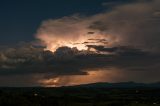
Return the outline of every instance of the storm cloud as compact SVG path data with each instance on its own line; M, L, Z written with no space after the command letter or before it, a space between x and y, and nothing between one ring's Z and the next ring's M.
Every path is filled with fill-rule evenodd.
M72 43L84 41L90 38L103 38L108 40L109 41L107 46L113 46L122 45L127 46L125 45L133 46L150 51L159 51L160 39L159 35L160 33L160 14L159 16L160 10L160 1L158 0L142 1L144 0L138 0L132 3L124 4L117 5L112 8L112 10L90 16L76 15L65 17L64 17L57 19L52 19L44 21L39 29L37 34L37 38L41 40L46 44L48 48L55 48L55 46L59 47L66 43L66 41ZM89 32L94 32L91 34L87 33Z
M160 1L158 0L145 1L141 0L136 0L138 1L126 4L117 4L113 6L111 10L101 13L90 16L84 16L80 14L77 15L67 16L57 19L52 19L44 21L40 27L37 32L36 37L41 43L39 45L35 43L21 43L13 47L9 46L8 47L4 46L0 46L0 86L18 86L41 86L56 84L60 86L63 85L68 85L93 82L104 81L113 81L117 82L122 81L129 81L150 82L159 81L160 79L158 75L160 74L160 53L159 55L160 47L160 30L159 32L160 26ZM76 76L80 76L78 81ZM102 75L97 73L102 72ZM98 75L95 78L94 75ZM104 6L111 5L108 4ZM84 81L86 77L86 82ZM59 82L57 83L57 79Z
M150 73L155 72L159 74L160 70L160 55L156 54L154 54L130 47L117 47L117 49L111 53L107 54L101 54L93 52L85 51L80 51L75 48L63 47L58 48L54 53L50 51L45 51L41 48L32 46L34 45L29 45L24 48L24 46L16 48L11 48L1 51L1 57L0 55L1 60L0 65L0 76L1 76L0 80L2 81L1 85L5 85L6 83L3 83L5 79L6 78L10 78L9 82L6 82L11 86L13 86L16 82L21 86L32 86L30 85L36 86L45 85L42 81L49 80L48 84L53 82L54 78L60 78L61 80L62 81L57 84L62 85L67 85L72 83L70 82L74 81L74 79L70 80L70 77L75 76L90 76L90 72L94 71L92 70L97 70L97 72L101 72L98 70L104 70L104 72L108 70L112 73L112 72L114 73L115 72L110 69L116 69L121 70L121 74L124 74L130 72L139 72ZM153 77L155 78L148 81L157 81L159 77ZM118 74L116 77L111 80L116 81L118 81L114 79L119 78ZM130 76L133 77L132 75L128 75L126 76L122 76L125 78ZM148 76L146 76L142 81L146 80ZM105 78L103 75L103 79L105 82ZM108 51L109 47L106 51L107 53ZM16 52L12 52L15 51L16 49ZM117 79L120 80L121 82L121 79Z

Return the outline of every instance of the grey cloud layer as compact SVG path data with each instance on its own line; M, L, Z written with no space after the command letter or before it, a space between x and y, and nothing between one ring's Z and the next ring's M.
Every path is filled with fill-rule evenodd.
M42 80L59 77L64 76L81 75L86 76L84 75L88 75L88 72L94 70L106 70L114 68L120 70L120 73L126 75L124 76L125 80L129 80L131 78L136 79L139 73L143 72L146 73L157 73L155 74L148 74L141 79L143 81L147 81L147 80L149 76L154 79L150 79L149 81L155 81L160 80L159 77L154 77L154 75L156 75L160 74L160 55L158 54L153 54L146 52L141 51L140 49L136 49L131 47L119 47L109 55L107 54L88 53L88 51L79 51L75 48L63 47L59 48L55 53L48 51L44 51L39 48L36 48L32 46L28 46L24 48L22 53L21 49L23 48L16 48L16 53L11 52L13 53L8 52L8 50L1 51L2 56L1 54L0 71L0 84L2 85L17 86L37 86L41 85L40 80ZM66 79L65 83L61 84L61 85L70 83L71 82ZM137 76L129 73L135 73L133 72L137 73ZM17 54L21 53L20 54L22 55L15 55ZM107 53L108 51L109 47L106 51ZM6 78L10 78L7 81ZM117 76L118 80L119 76Z
M150 67L156 66L154 67L157 71L159 67L160 58L158 54L153 54L131 47L118 46L113 48L105 48L99 49L97 45L95 48L100 52L102 51L104 52L108 52L112 54L98 54L93 52L87 51L79 51L75 48L63 47L58 48L54 53L49 51L45 51L44 52L42 48L37 48L33 46L28 46L26 47L22 46L24 47L13 49L15 48L10 48L1 52L0 58L0 75L12 75L40 73L50 73L54 75L60 75L87 74L84 70L91 69L102 68L115 67L123 69L134 70L146 70L151 72Z

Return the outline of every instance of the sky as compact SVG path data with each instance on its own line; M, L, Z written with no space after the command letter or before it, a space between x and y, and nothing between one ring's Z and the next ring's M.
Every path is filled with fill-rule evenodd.
M23 0L25 1L17 0L12 1L10 0L2 0L0 4L0 11L1 15L0 20L1 25L0 26L0 36L1 34L0 44L13 44L20 41L30 41L34 39L34 36L33 36L36 32L37 29L43 20L59 18L65 16L71 15L77 13L81 13L85 15L89 15L104 11L107 7L102 6L103 3L106 2L116 1L120 2L121 0L94 0L93 2L90 2L90 0L80 1L82 0L45 0L47 1L41 0ZM126 0L122 0L123 1L128 1Z
M47 87L54 86L62 86L75 85L87 83L104 82L125 82L129 81L149 83L154 82L159 82L160 68L160 6L160 0L83 0L31 0L24 1L16 0L13 1L5 0L0 2L0 14L1 12L0 22L0 86L43 86Z

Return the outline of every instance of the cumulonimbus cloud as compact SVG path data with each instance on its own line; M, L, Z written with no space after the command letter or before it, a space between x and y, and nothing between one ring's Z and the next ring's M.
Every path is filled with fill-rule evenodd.
M69 43L82 42L83 42L90 38L99 38L99 37L107 39L109 42L108 46L124 45L135 46L144 49L152 51L159 51L160 39L159 35L160 33L159 29L160 27L160 9L159 4L160 6L160 1L158 0L144 1L139 0L139 1L128 4L117 5L110 11L105 12L93 15L94 16L85 16L75 15L61 18L57 19L53 19L44 21L41 26L38 30L36 37L42 41L47 45L48 49L57 48L61 46L70 46ZM96 33L88 35L86 34L90 31L94 32Z
M64 80L59 83L61 85L66 85L71 83L75 79L69 80L65 79L64 76L67 78L68 76L77 75L86 76L93 70L97 71L102 70L106 71L112 68L120 69L120 73L113 77L110 81L121 81L122 79L129 80L132 78L132 80L144 81L155 81L160 80L158 76L160 72L160 58L159 54L160 36L159 37L160 31L159 32L160 24L160 7L159 9L160 1L158 0L152 0L146 2L142 1L134 2L130 4L125 4L117 5L110 11L105 12L93 15L94 16L85 16L77 15L69 16L57 19L53 19L44 21L38 30L36 37L38 39L44 44L44 47L37 47L31 44L23 44L19 47L3 47L0 51L0 84L4 85L7 83L11 85L17 84L22 85L39 85L52 84L55 82L54 78L61 78L63 75ZM94 48L97 52L91 52L87 50L81 50L89 47ZM103 81L107 81L108 76L103 76ZM100 53L98 52L107 52L106 54ZM115 73L112 69L110 73ZM45 45L47 47L45 51L44 49ZM120 74L124 75L120 78ZM7 78L11 78L10 80L6 80ZM154 53L149 53L154 51ZM137 73L133 75L134 72ZM150 73L154 73L153 75Z

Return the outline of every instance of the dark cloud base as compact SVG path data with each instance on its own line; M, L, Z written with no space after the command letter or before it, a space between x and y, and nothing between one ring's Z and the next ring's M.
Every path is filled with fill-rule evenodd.
M148 73L157 72L158 75L160 72L160 55L158 54L146 52L132 47L126 47L122 46L110 48L103 49L102 51L107 53L105 54L101 54L101 49L98 49L97 45L96 48L99 52L79 51L75 48L63 47L58 48L54 53L50 51L45 51L40 47L36 47L30 44L16 48L10 48L3 50L1 50L0 60L0 74L1 78L0 79L1 85L6 85L4 84L8 80L11 86L16 86L16 80L20 80L22 80L17 82L18 85L25 86L25 84L28 86L36 85L39 86L40 84L37 80L44 79L48 79L61 76L84 75L88 75L89 70L94 70L98 69L99 70L106 70L111 68L115 68L121 70L122 73L132 71L140 72L142 71ZM9 80L10 77L13 80ZM146 80L147 78L149 76L146 76ZM127 76L131 76L133 75L129 75ZM110 50L111 48L112 52Z

